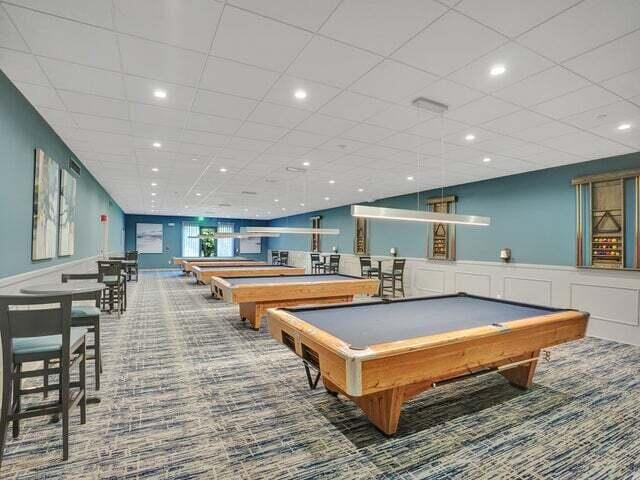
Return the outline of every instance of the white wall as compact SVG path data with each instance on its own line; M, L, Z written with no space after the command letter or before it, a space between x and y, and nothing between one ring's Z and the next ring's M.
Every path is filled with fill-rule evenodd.
M584 269L569 267L522 264L506 264L494 262L462 261L449 262L428 260L419 258L407 258L405 277L406 292L408 296L424 296L463 291L468 293L556 307L580 309L591 313L588 335L640 346L640 272ZM341 253L341 263L340 268L342 273L360 275L358 256ZM310 271L310 252L290 251L289 264L306 267Z

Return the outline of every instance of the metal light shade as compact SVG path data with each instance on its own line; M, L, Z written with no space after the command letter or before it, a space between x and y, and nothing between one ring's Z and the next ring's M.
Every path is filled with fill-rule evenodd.
M490 225L490 217L432 212L416 210L400 209L359 205L351 205L351 215L354 217L360 217L372 219L408 221L411 222L436 223L467 225L484 226Z
M318 228L292 227L264 227L258 226L256 227L244 227L240 230L244 233L257 233L262 234L266 233L275 234L303 234L307 235L311 234L326 235L340 235L340 229Z

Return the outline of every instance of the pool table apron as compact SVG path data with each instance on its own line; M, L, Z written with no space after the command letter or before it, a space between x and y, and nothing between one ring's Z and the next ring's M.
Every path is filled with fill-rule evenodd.
M488 369L496 369L513 385L527 389L532 382L540 349L585 337L588 315L581 312L561 312L539 317L504 322L500 328L492 325L374 345L362 350L351 349L345 342L283 310L272 309L268 313L269 331L274 338L288 346L299 356L319 369L325 386L330 393L341 393L354 401L364 412L373 424L389 436L397 431L401 407L404 402L444 381L449 381ZM513 365L513 368L502 370L505 365Z

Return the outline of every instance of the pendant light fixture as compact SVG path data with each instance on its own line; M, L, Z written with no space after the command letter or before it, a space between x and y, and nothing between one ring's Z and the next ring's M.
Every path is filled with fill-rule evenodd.
M429 223L438 223L462 225L483 226L489 226L491 221L490 217L471 215L432 212L421 209L420 200L420 193L418 190L417 195L418 206L416 210L391 208L360 205L351 205L351 216L356 217L374 219ZM448 105L422 97L416 98L412 103L418 110L426 110L440 115L442 127L441 138L442 196L444 200L444 189L445 185L444 172L445 166L444 143L444 114L448 109ZM418 152L419 166L421 162L420 152Z

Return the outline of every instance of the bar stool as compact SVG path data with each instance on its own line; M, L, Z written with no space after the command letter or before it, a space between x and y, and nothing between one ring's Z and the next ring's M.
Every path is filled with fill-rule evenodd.
M287 251L280 251L279 254L279 265L288 265L289 252Z
M378 268L372 266L371 256L362 256L359 257L361 272L361 276L370 278L377 277L379 273Z
M406 259L394 259L391 273L382 271L382 295L387 291L391 291L392 298L396 296L396 292L400 292L402 297L405 297L404 286L404 272Z
M126 308L126 276L122 274L122 264L118 261L98 261L98 281L105 284L102 297L101 307L103 311L113 312L115 306L119 314L123 312ZM107 311L107 304L109 308Z
M271 252L272 260L272 264L274 265L278 265L279 263L279 251L273 251Z
M320 255L321 254L316 253L312 253L310 254L311 260L311 269L312 273L317 274L318 274L324 271L324 261L321 260Z
M339 271L340 255L335 255L333 254L329 256L329 263L324 265L323 270L324 268L324 273L339 273Z

